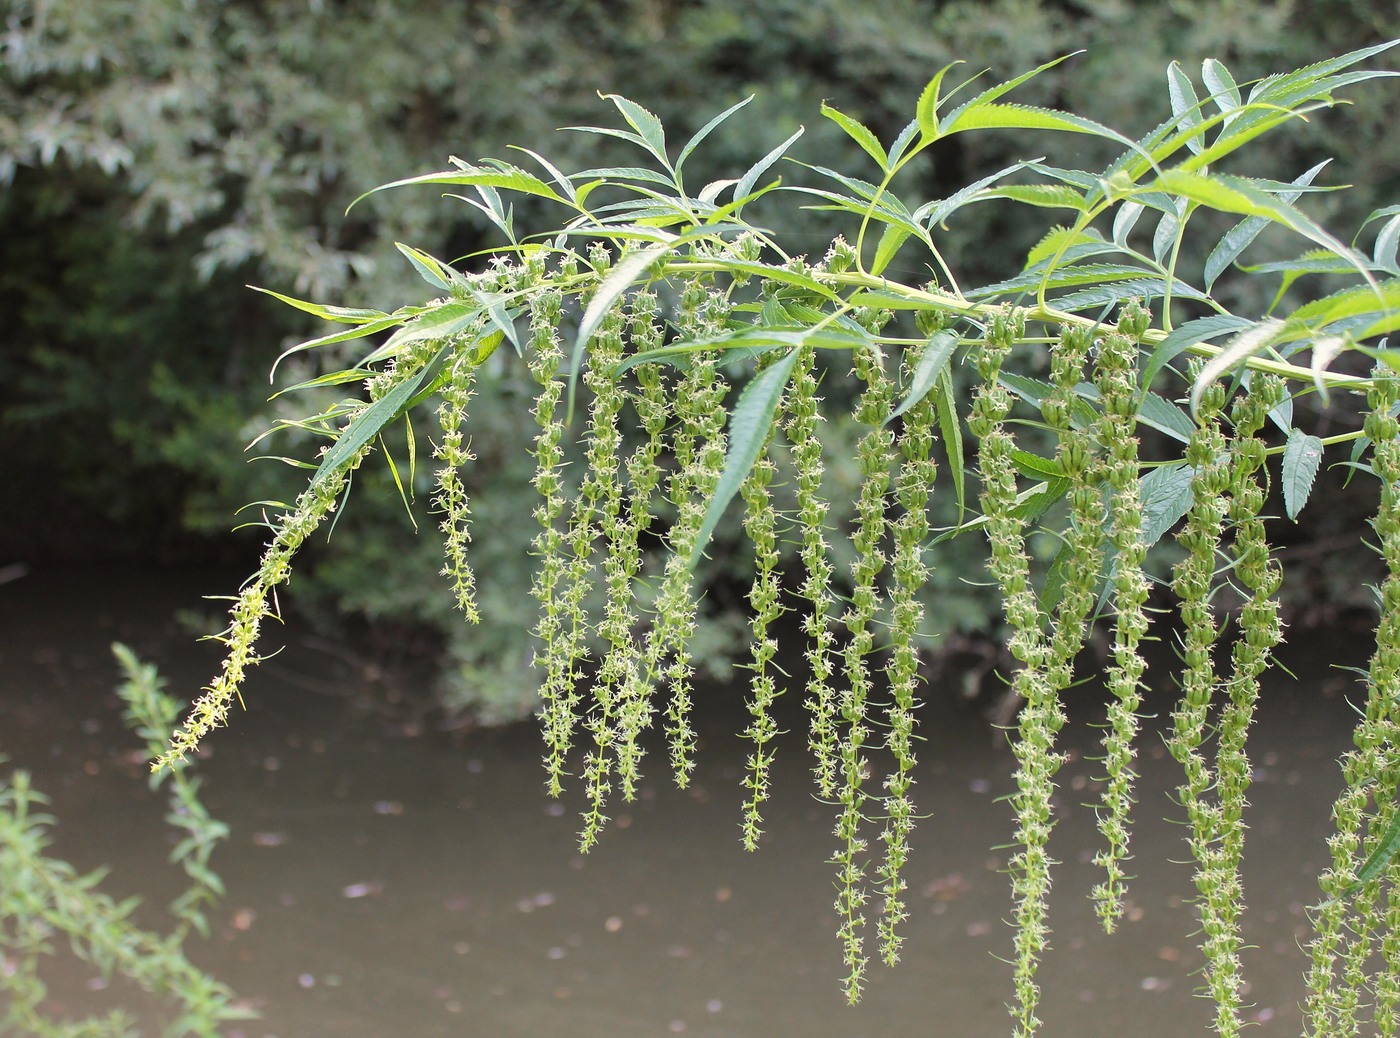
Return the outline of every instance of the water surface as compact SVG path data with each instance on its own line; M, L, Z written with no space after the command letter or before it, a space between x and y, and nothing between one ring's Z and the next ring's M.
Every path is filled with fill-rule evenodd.
M846 1007L833 911L831 810L812 798L799 732L780 753L763 849L750 855L739 846L742 686L707 689L700 711L704 743L693 789L678 792L666 777L664 751L648 757L649 780L636 804L615 806L613 826L590 855L576 853L578 791L555 803L543 791L539 734L528 724L495 731L449 732L404 710L377 710L363 670L292 628L269 633L288 647L247 684L248 711L208 741L205 802L233 831L213 862L228 886L209 940L191 942L190 957L232 986L262 1018L228 1028L248 1038L455 1036L622 1038L684 1034L704 1038L1007 1036L1011 938L1006 861L1011 761L1000 736L951 692L930 689L916 795L929 816L916 832L903 963L873 967L863 1004ZM182 889L165 860L170 844L133 741L121 728L108 643L119 638L162 667L177 694L189 695L211 676L217 658L171 621L174 608L212 609L199 596L232 591L237 574L43 570L0 587L0 750L31 771L60 820L53 851L84 869L110 864L109 893L143 895L142 920L164 926L160 907ZM1210 1005L1193 994L1199 981L1182 814L1168 795L1178 779L1154 726L1146 734L1129 919L1114 938L1099 933L1086 894L1099 877L1089 862L1100 843L1087 804L1096 794L1094 691L1084 688L1067 740L1074 758L1063 771L1051 953L1043 970L1045 1037L1126 1034L1147 1038L1207 1033ZM1246 971L1258 1036L1298 1035L1306 904L1314 903L1338 755L1349 746L1351 677L1326 667L1336 633L1292 644L1285 656L1298 680L1275 675L1252 741L1257 772L1247 856ZM116 992L70 961L54 974L55 1003L75 1011L108 1004Z

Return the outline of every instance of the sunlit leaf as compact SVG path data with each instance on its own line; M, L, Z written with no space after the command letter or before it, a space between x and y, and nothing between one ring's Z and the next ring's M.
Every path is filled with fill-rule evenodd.
M615 94L601 95L613 103L637 133L637 139L667 170L672 168L667 155L664 128L659 118L640 105L621 95Z
M1198 154L1203 151L1203 142L1192 132L1201 125L1200 104L1189 78L1185 73L1178 62L1174 61L1169 64L1167 73L1170 101L1173 115L1187 132L1186 143L1189 149Z
M1211 252L1206 261L1204 271L1205 286L1208 292L1222 272L1253 242L1268 224L1268 218L1254 215L1242 221L1224 235ZM1319 172L1327 166L1330 160L1324 160L1300 175L1293 183L1303 186L1310 184ZM1293 203L1301 192L1281 193L1279 198L1286 203Z
M1282 322L1272 319L1265 319L1236 335L1234 339L1204 364L1191 390L1190 403L1192 413L1196 413L1202 392L1222 375L1272 346L1276 341L1283 327Z
M883 171L888 171L889 166L887 153L872 131L856 120L823 102L820 109L821 114L835 123L869 155L873 158Z

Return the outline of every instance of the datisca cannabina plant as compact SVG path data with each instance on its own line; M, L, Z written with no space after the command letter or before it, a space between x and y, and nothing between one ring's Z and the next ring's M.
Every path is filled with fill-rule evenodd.
M858 172L806 165L815 185L782 185L777 171L801 130L733 179L689 185L685 164L706 136L747 102L719 114L676 151L656 116L626 97L609 96L622 125L570 128L634 145L638 164L566 172L527 148L523 166L488 158L388 186L450 186L502 235L495 252L456 266L400 245L435 297L388 312L279 299L346 328L292 348L293 364L370 341L353 364L312 373L293 388L333 402L293 426L325 441L298 499L267 508L268 549L232 607L225 663L157 765L171 766L227 720L297 552L343 502L357 468L378 449L399 473L418 453L406 416L435 410L435 503L445 535L447 584L469 622L476 614L471 542L493 533L471 524L473 393L492 391L483 373L514 367L532 376L535 462L535 658L549 792L574 778L586 791L582 846L597 840L612 800L636 795L646 730L664 727L676 782L686 785L697 749L692 714L698 571L722 514L735 508L751 555L748 758L742 840L758 843L775 744L777 696L803 697L817 795L834 809L837 924L855 1001L873 951L890 964L899 957L909 848L925 631L922 592L950 542L982 544L1000 600L1014 694L1015 828L1011 859L1015 1034L1034 1035L1053 861L1049 855L1066 692L1095 625L1108 642L1097 911L1109 931L1124 912L1147 640L1168 610L1180 665L1169 734L1194 862L1205 983L1220 1035L1242 1030L1241 909L1250 721L1282 630L1277 599L1285 569L1268 540L1271 516L1298 517L1328 453L1380 486L1372 533L1386 571L1356 748L1344 758L1330 857L1314 911L1305 1027L1310 1035L1396 1034L1400 990L1400 739L1400 354L1386 340L1400 324L1400 204L1374 211L1348 244L1315 222L1298 200L1321 187L1322 164L1282 181L1234 171L1252 140L1320 115L1346 86L1392 74L1360 67L1392 42L1242 85L1214 59L1194 79L1172 64L1167 119L1136 140L1075 113L1016 104L1007 97L1049 65L992 87L939 70L918 100L914 119L889 143L834 107L821 110L869 156ZM1091 171L1028 158L929 202L900 198L895 181L959 136L995 132L1092 141L1118 157ZM966 206L996 203L1045 230L1015 273L993 284L966 284L940 248L946 225ZM805 255L749 216L770 193L848 217L848 235ZM854 425L854 519L845 531L829 522L833 490L821 433L839 407ZM1323 438L1293 420L1299 398L1320 398L1345 431ZM775 664L780 629L805 637L806 675L791 678ZM510 195L526 196L531 217L554 208L557 224L519 228ZM1259 239L1277 260L1244 263ZM1274 298L1256 314L1237 301Z

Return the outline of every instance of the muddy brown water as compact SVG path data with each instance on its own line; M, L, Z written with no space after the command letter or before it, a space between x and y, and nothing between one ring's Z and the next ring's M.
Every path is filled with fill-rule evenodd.
M576 853L578 791L555 803L543 793L540 742L532 725L456 734L368 709L357 673L292 629L270 632L288 648L248 683L248 711L211 738L203 765L206 804L233 832L212 862L228 886L209 939L191 941L190 957L229 984L261 1017L226 1029L247 1038L454 1036L625 1038L682 1034L703 1038L1007 1036L1011 936L1006 875L1011 758L984 720L938 689L930 689L916 794L928 816L916 831L903 962L893 969L875 964L861 1005L844 1005L833 909L831 811L812 797L799 733L780 752L764 847L753 855L740 849L742 686L707 689L700 713L704 744L693 790L678 792L666 777L664 751L649 756L649 780L636 803L615 805L614 824L594 852ZM141 921L164 927L161 907L183 888L165 861L171 844L132 741L121 728L108 643L119 638L162 667L173 692L188 695L210 677L216 658L170 619L175 608L212 609L199 596L232 591L236 574L42 570L0 586L0 751L31 772L59 820L52 852L85 869L110 865L105 891L142 897ZM1053 849L1061 862L1052 903L1053 949L1042 968L1044 1036L1206 1035L1210 1009L1199 990L1182 813L1168 795L1178 777L1152 721L1145 734L1129 921L1111 938L1098 931L1086 896L1096 879L1093 813L1095 693L1080 690ZM1350 742L1352 677L1327 665L1339 644L1365 651L1356 637L1299 635L1284 656L1296 678L1274 674L1252 741L1256 775L1246 863L1249 1014L1260 1037L1299 1034L1306 904L1314 903L1339 755ZM128 996L80 963L59 959L51 974L55 1009L78 1014Z

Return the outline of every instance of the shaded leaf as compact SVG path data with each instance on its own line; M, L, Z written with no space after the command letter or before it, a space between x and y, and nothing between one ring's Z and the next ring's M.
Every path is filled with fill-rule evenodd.
M1295 428L1290 433L1284 450L1282 466L1282 487L1286 513L1290 519L1296 520L1310 496L1323 454L1323 445L1320 439Z
M1139 496L1144 516L1143 544L1147 546L1154 545L1184 517L1195 501L1191 483L1195 473L1192 467L1183 462L1152 468L1139 482Z
M943 375L961 338L954 329L943 329L933 334L924 348L911 376L908 390L903 400L891 411L886 424L916 405L927 395Z
M697 535L689 562L690 567L694 568L728 504L737 493L766 446L772 431L773 418L785 391L799 354L798 349L793 351L753 378L740 395L729 417L726 462Z

